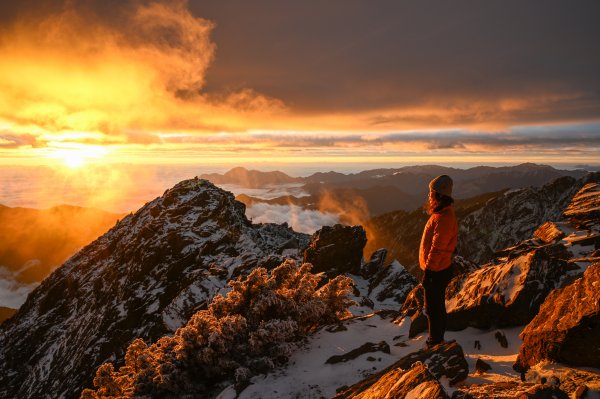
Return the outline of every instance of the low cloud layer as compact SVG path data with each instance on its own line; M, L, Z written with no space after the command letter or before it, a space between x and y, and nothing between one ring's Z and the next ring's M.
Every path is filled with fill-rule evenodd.
M340 222L339 216L335 213L323 212L316 210L306 210L301 207L294 205L272 205L263 203L259 203L247 208L246 215L254 223L275 223L280 224L285 222L296 231L311 234L325 225L333 225Z
M37 287L38 283L25 284L17 281L9 270L1 266L0 267L0 306L15 309L17 309L26 301L27 295Z
M234 195L245 194L255 198L267 200L287 196L292 196L299 198L311 195L302 189L303 184L278 185L264 188L248 188L233 184L218 184L219 187L227 191L231 191Z

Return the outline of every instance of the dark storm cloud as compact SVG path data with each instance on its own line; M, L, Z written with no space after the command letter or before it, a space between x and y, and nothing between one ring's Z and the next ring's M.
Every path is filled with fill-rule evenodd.
M255 0L189 0L186 7L197 17L208 19L217 25L209 35L217 48L214 60L201 63L208 71L185 70L173 88L183 99L190 87L201 87L207 97L247 88L282 101L297 116L365 114L361 128L369 127L392 130L403 124L411 126L465 126L475 124L510 126L527 123L573 122L600 119L600 53L597 49L600 38L600 2L592 0L570 1L419 1L380 0L376 2L357 0L327 1ZM149 33L128 28L128 17L136 7L156 2L144 0L44 0L23 0L0 3L0 30L20 19L42 17L71 8L94 25L108 26L130 38L128 45L135 46L137 41L146 45L150 36L158 47L177 49L183 33L158 26Z
M523 115L515 110L506 115L491 114L492 118L536 122L548 120L597 119L600 115L600 53L597 49L600 38L600 2L594 1L472 1L432 2L386 1L368 2L351 0L322 2L308 1L240 1L197 1L190 3L193 11L216 22L214 38L219 47L214 65L209 69L207 80L211 88L248 85L259 91L282 99L288 104L306 112L323 111L358 111L432 105L450 107L476 101L494 103L507 99L529 99L522 104ZM544 102L544 109L537 109L538 103L550 97L554 100ZM465 113L465 123L478 115Z
M583 125L581 126L555 126L532 128L519 128L506 132L475 132L453 131L395 133L379 135L374 137L368 135L350 134L329 135L293 134L295 135L267 133L252 135L252 139L258 139L265 142L269 142L278 147L333 147L343 145L366 146L383 146L391 144L419 144L430 150L451 149L459 150L474 146L485 147L490 150L502 150L508 148L525 148L547 149L571 147L584 147L600 149L600 125Z

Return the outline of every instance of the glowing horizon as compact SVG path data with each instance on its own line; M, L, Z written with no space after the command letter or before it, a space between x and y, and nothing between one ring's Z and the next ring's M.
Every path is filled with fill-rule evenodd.
M134 3L106 12L100 2L70 3L37 14L26 8L5 23L0 32L0 165L62 164L75 169L93 163L215 163L232 164L255 163L426 163L600 163L600 103L595 86L595 72L583 80L571 71L539 80L538 63L528 68L519 56L502 60L525 68L512 76L504 76L505 71L485 64L485 91L475 70L462 74L466 62L441 51L439 65L429 63L413 66L404 59L385 58L387 53L368 53L381 62L347 73L355 65L308 40L301 32L289 32L289 39L304 45L299 51L321 50L315 61L331 60L315 70L313 65L293 64L277 69L253 57L240 64L236 58L245 52L232 40L254 32L243 31L244 25L228 26L228 14L209 6L204 14L195 1ZM431 52L426 35L398 43L416 57L422 52ZM529 49L542 59L555 54L527 36ZM569 61L587 68L591 61L584 51ZM349 46L375 52L363 36ZM393 20L388 22L399 39L405 32ZM576 34L568 42L593 45L593 36L583 43ZM435 35L439 27L429 26L426 17L422 27ZM377 38L384 44L397 43L391 35ZM460 37L460 26L441 26ZM280 62L280 52L268 53L273 64ZM360 66L364 54L357 52L352 59ZM362 15L340 10L361 21ZM513 43L499 40L498 45L512 47ZM340 34L339 46L348 40ZM376 20L363 22L378 26ZM471 42L461 36L465 46ZM298 56L289 49L291 58Z

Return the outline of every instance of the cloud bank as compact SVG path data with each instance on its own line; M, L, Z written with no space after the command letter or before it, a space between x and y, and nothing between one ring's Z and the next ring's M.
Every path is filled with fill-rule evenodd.
M272 205L263 203L259 203L247 208L246 215L254 223L278 223L276 224L287 223L295 231L311 234L325 225L333 225L340 222L339 215L334 213L327 212L323 212L316 210L306 210L301 207L294 205Z
M0 306L17 309L25 302L28 294L40 284L36 283L27 284L17 281L9 270L4 267L0 266Z

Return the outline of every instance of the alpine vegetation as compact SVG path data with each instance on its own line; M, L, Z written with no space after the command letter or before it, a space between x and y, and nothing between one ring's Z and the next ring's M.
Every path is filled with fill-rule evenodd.
M230 290L225 296L216 295L207 310L202 310L194 314L186 325L178 329L173 336L166 336L149 346L141 339L133 340L126 352L124 365L116 371L112 363L105 363L98 368L93 382L97 390L85 389L81 395L83 399L150 397L172 398L205 395L218 387L219 383L235 380L237 387L244 388L252 374L265 372L287 362L289 355L301 339L321 326L349 316L348 307L354 303L347 297L352 291L352 279L338 275L319 288L322 275L310 273L312 265L306 262L300 266L293 260L286 260L269 273L265 268L256 268L247 277L229 281Z

